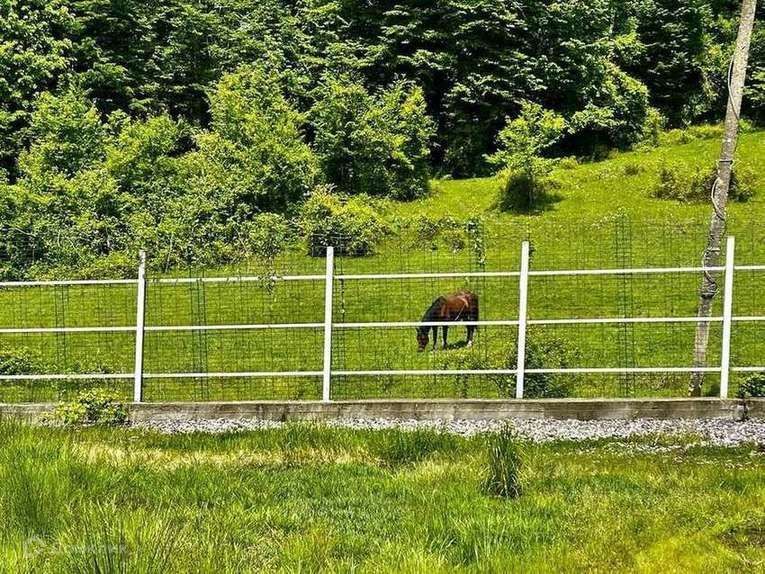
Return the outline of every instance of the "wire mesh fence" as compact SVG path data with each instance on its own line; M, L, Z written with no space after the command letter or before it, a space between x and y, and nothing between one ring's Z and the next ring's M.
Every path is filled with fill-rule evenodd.
M338 251L331 279L331 361L325 362L326 294L325 260L316 248L288 250L272 261L170 274L149 273L146 285L142 378L143 400L321 400L326 373L331 372L331 399L402 398L504 398L517 396L521 242L531 241L528 283L524 397L639 397L686 396L693 355L700 258L705 239L704 224L636 225L621 217L581 229L517 226L482 235L480 240L445 243L417 237L383 241L375 253L360 257ZM0 283L0 402L53 401L90 386L110 387L127 399L133 396L136 339L137 279L109 281ZM763 227L731 224L738 236L732 322L730 395L746 374L765 363L764 315L765 299L761 285L765 270L755 266L765 260ZM438 296L462 291L476 293L480 303L480 318L474 346L466 348L467 326L456 322L448 330L448 346L419 352L416 331L426 309ZM719 395L723 341L722 289L712 312L704 394Z

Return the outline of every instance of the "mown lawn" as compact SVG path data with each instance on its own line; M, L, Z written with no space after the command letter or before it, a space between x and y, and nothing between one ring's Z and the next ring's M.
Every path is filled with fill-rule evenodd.
M535 215L498 212L494 207L498 182L492 179L434 181L432 195L420 201L387 205L386 215L397 229L420 216L465 218L479 214L486 224L484 265L469 246L455 250L444 243L397 237L383 241L376 254L364 258L338 257L337 273L517 270L522 239L532 241L532 269L698 266L705 241L710 206L654 199L649 195L665 162L712 167L720 144L717 137L618 154L606 160L555 171L560 186L552 203ZM145 367L148 373L321 370L322 366L322 330L158 332L147 334ZM160 285L152 282L148 289L147 325L205 325L323 321L323 283L301 282ZM694 316L700 278L695 274L531 278L528 315L533 319L581 317L648 316ZM417 321L435 296L461 288L470 288L481 297L481 319L497 320L517 318L517 279L446 279L335 282L335 318L336 322ZM336 370L381 369L498 368L512 366L515 329L511 327L482 328L472 352L416 353L414 329L337 329L333 358ZM688 366L692 356L694 324L563 326L537 328L534 337L566 342L571 350L568 367ZM135 287L123 286L4 289L0 291L0 323L1 327L124 326L135 322ZM131 333L2 335L4 349L28 349L34 357L33 372L132 372L133 338ZM302 399L320 397L319 379L151 379L144 394L148 400L215 399ZM422 377L367 378L338 377L334 398L397 397L512 397L513 377L492 380ZM731 206L729 228L737 237L738 262L765 264L765 131L743 133L737 154L759 177L754 199ZM687 385L687 375L572 377L569 394L576 396L683 396ZM733 365L765 365L765 337L760 323L736 323L733 334ZM735 280L735 314L765 316L765 295L761 272L739 272ZM0 401L52 400L68 393L78 384L0 383ZM324 260L294 250L277 259L274 266L279 274L323 273ZM230 275L263 273L263 268L187 269L185 275ZM710 365L718 364L720 352L720 325L711 328ZM129 380L110 384L126 397L131 393ZM715 377L710 375L705 394L717 393ZM452 343L464 339L464 328L451 331Z
M301 425L236 434L167 436L145 431L118 429L56 430L0 422L0 569L12 573L83 572L353 572L753 572L765 569L765 457L750 446L728 449L694 446L695 438L523 445L522 496L514 501L485 496L480 488L485 470L486 437L462 438L429 431L351 431Z

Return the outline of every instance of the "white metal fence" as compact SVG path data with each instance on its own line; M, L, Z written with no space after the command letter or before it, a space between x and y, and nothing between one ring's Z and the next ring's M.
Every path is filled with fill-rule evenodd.
M737 316L733 314L733 280L735 272L765 271L765 265L735 265L735 239L729 236L724 266L708 268L699 267L545 270L530 269L530 248L528 242L523 242L519 269L504 271L438 273L344 274L335 272L333 247L327 250L325 274L289 275L272 278L276 281L324 282L324 322L229 324L145 325L147 289L157 284L208 283L262 281L262 277L161 278L148 281L145 272L145 254L141 255L138 279L58 281L2 282L0 288L19 288L35 286L76 285L136 285L135 325L2 328L0 334L67 333L132 333L136 342L133 373L0 374L0 381L22 381L71 379L106 380L133 380L133 401L143 401L144 381L151 379L297 378L302 377L322 378L322 401L331 401L333 377L388 377L414 375L509 375L516 377L515 397L524 398L524 381L527 374L567 374L712 373L720 376L720 398L727 398L730 373L765 371L765 365L731 366L731 335L733 322L763 322L765 316L755 315ZM526 368L526 337L529 326L537 325L698 323L697 316L556 318L544 319L528 319L529 278L537 276L614 276L664 274L699 274L704 272L722 273L724 278L722 314L700 320L722 324L722 343L720 364L696 368L683 365L555 368ZM333 333L340 330L363 329L392 329L425 326L455 326L453 322L392 321L376 322L340 322L333 320L334 288L337 281L387 281L399 279L459 278L467 277L512 277L518 280L518 316L499 320L459 321L461 326L509 326L517 328L517 360L515 368L499 369L399 369L333 370ZM146 372L144 365L144 334L153 332L307 329L323 333L323 368L319 370L250 371L242 372Z

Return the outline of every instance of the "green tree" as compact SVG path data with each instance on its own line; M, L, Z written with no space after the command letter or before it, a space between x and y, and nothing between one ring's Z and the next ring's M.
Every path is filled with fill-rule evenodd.
M433 132L432 122L426 113L423 91L400 81L376 96L371 96L361 84L345 81L329 80L319 93L310 115L315 136L314 146L328 181L345 193L384 196L399 199L411 199L423 195L427 190L429 174L428 158L429 152L428 144Z
M68 10L66 0L2 0L0 4L0 168L15 174L15 161L22 148L29 143L27 128L35 103L36 94L54 89L65 80L73 60L71 36L76 22Z
M490 163L499 167L503 185L501 203L503 207L509 208L532 209L544 189L544 180L552 170L555 160L544 157L543 153L558 141L564 133L566 123L563 117L535 103L524 101L518 118L509 121L498 135L498 151L487 159Z

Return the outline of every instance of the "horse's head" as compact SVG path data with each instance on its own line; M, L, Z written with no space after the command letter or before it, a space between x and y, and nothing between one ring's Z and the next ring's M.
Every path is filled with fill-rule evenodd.
M421 352L425 350L427 346L429 341L428 334L428 330L426 329L419 328L415 331L417 332L418 352Z

